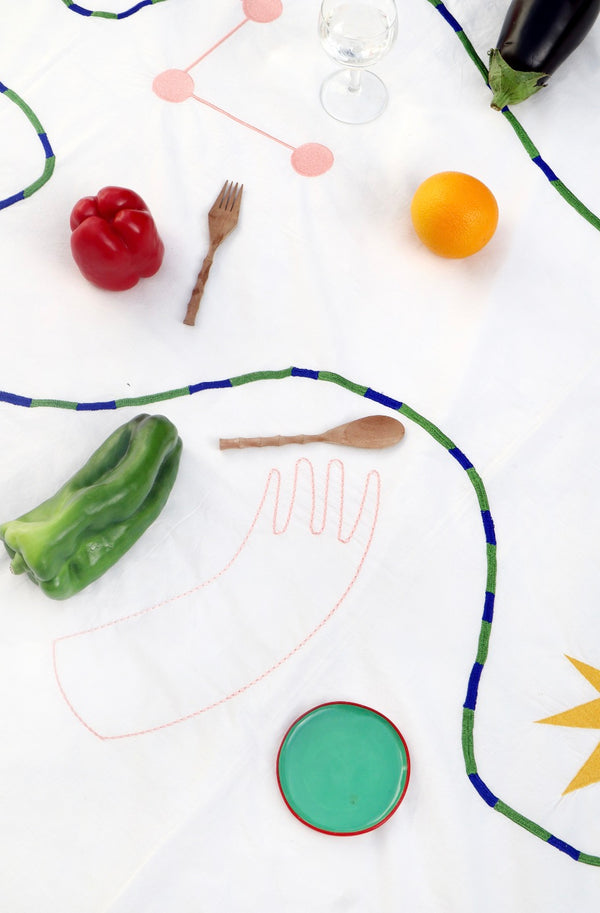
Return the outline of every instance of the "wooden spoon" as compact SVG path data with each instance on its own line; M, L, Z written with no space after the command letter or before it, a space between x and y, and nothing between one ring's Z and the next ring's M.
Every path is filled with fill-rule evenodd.
M293 443L302 444L316 442L323 442L368 449L381 449L398 443L406 432L402 423L393 417L384 415L374 415L351 421L317 435L305 435L240 438L220 439L219 444L221 450L251 447L278 446Z

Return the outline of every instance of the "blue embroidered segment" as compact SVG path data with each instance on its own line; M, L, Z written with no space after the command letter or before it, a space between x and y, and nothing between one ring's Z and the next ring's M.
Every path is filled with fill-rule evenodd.
M0 401L6 402L15 405L26 407L31 407L32 402L32 398L22 396L4 391L0 391Z
M403 403L375 391L368 387L364 394L365 397L375 401L391 409L398 410L402 407Z
M6 92L8 87L1 82L0 83L0 93L2 93Z
M308 378L318 380L319 376L319 372L314 370L291 367L291 376L294 376Z
M473 666L470 674L466 698L463 706L467 709L475 710L477 699L478 691L483 665L476 661Z
M462 27L451 13L447 9L443 3L436 4L436 9L451 26L455 32L462 32Z
M547 841L548 844L556 848L570 856L576 861L578 861L581 853L571 845L553 836L551 836Z
M542 171L548 179L549 181L554 182L559 180L558 176L555 174L548 164L544 161L540 155L534 156L532 160Z
M203 390L210 389L232 387L231 379L224 379L226 380L214 381L209 381L193 384L188 387L190 395Z
M70 4L67 4L70 10L84 16L92 16L92 11L84 8L74 3Z
M482 510L481 512L487 543L491 545L496 545L496 540L493 520L489 510Z
M11 205L24 199L24 189L15 194L0 201L0 209L6 208Z
M151 5L155 0L142 0L138 4L128 10L118 14L116 19L122 19L134 14L139 10L147 5Z
M454 447L448 451L450 455L454 457L465 470L473 468L473 465L468 459L465 455L458 447Z
M111 401L100 402L78 403L76 406L76 411L93 411L112 410L117 408L116 401Z
M483 799L490 807L494 808L498 802L498 798L494 795L477 773L469 774L469 779L476 790Z
M54 157L54 153L50 144L46 133L38 133L38 136L44 149L45 154L46 158Z
M494 605L495 599L495 594L486 590L485 597L483 615L482 617L483 621L489 622L491 624L493 620Z

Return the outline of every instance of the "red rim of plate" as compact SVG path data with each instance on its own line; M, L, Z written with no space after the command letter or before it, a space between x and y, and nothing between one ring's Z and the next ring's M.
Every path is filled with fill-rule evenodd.
M363 704L351 701L336 700L322 703L311 708L300 715L288 728L279 746L276 763L276 771L278 787L286 806L293 816L304 825L320 833L338 837L356 836L370 832L377 829L387 822L397 810L404 798L408 787L411 771L410 756L405 738L392 720L378 710ZM403 789L394 806L382 820L372 826L356 831L341 832L324 829L312 824L304 819L289 803L283 789L279 772L279 762L283 747L290 733L299 722L321 708L340 705L356 707L374 713L386 722L394 731L402 744L406 758L406 777Z

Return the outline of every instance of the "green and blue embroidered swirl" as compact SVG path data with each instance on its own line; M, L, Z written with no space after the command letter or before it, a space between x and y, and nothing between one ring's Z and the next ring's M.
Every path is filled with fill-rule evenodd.
M71 0L62 0L69 10L85 17L94 17L118 20L124 19L136 13L146 6L150 6L160 2L164 2L164 0L141 0L130 8L122 12L118 13L96 10L92 10L79 5Z
M495 608L497 565L495 527L483 481L468 457L434 424L401 401L351 381L333 372L290 367L285 369L260 371L220 380L198 382L167 391L135 397L92 402L81 402L53 399L35 398L0 390L0 402L27 408L45 407L83 411L111 410L133 406L140 406L217 389L232 389L249 383L294 377L334 383L355 394L401 414L425 430L456 462L466 474L475 493L483 529L486 558L486 578L476 657L469 674L466 697L463 705L462 746L467 776L474 788L487 805L544 842L578 862L600 867L600 856L582 852L511 807L494 793L479 773L474 751L474 729L479 687L488 654Z
M36 115L26 102L14 91L0 82L0 95L17 105L26 117L34 129L44 151L45 162L42 174L33 182L21 190L5 198L0 200L0 210L29 197L38 190L49 180L53 173L55 165L55 155L45 130Z

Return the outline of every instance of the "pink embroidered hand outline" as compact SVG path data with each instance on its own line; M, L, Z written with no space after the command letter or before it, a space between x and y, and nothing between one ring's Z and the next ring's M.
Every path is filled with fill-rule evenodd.
M109 740L145 734L188 720L226 703L262 681L303 648L332 618L356 582L370 547L377 522L380 496L380 477L375 469L368 472L360 489L350 491L354 501L349 509L343 462L337 459L329 461L322 485L322 508L317 508L318 492L313 464L304 457L296 462L289 507L282 510L282 476L277 468L270 471L255 515L239 548L221 570L192 589L149 608L90 629L59 637L53 644L54 671L60 692L77 719L98 738Z

